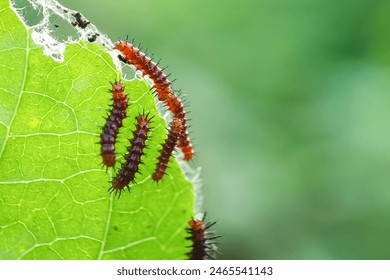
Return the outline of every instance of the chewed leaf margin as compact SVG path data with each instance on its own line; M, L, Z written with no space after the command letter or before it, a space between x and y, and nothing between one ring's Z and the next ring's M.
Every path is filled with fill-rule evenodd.
M63 62L56 61L44 54L44 50L31 39L32 29L26 29L5 0L0 0L1 25L0 30L0 104L0 197L1 201L0 234L0 259L176 259L185 258L189 243L185 240L187 223L193 215L194 191L175 158L170 164L167 177L157 185L149 178L154 169L160 146L166 136L166 122L160 116L148 83L144 80L123 81L130 96L129 116L125 121L118 142L118 160L124 160L119 156L124 154L134 126L134 118L139 112L146 111L156 115L142 172L130 193L124 193L120 200L106 191L116 171L110 170L107 174L101 166L99 135L110 103L109 82L122 79L106 46L86 41L67 43Z

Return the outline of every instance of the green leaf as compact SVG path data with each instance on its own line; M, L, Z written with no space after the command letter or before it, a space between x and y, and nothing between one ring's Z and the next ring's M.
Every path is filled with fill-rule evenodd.
M161 145L166 137L166 124L156 109L156 102L150 91L150 85L144 80L124 81L131 103L117 142L117 155L124 154L135 127L135 117L144 111L156 116L151 123L152 132L147 142L148 148L143 159L145 163L141 168L142 175L137 174L137 184L131 186L131 193L124 192L120 198L107 192L116 171L103 169L100 154L100 135L111 99L109 82L121 79L121 75L115 67L108 49L98 44L89 42L67 43L63 62L58 62L43 54L43 49L31 40L32 29L24 26L5 0L0 0L0 226L0 259L184 259L188 251L189 241L185 240L187 223L194 215L194 193L192 184L187 180L176 159L171 160L167 176L158 184L151 180ZM118 160L123 163L123 157L119 156Z

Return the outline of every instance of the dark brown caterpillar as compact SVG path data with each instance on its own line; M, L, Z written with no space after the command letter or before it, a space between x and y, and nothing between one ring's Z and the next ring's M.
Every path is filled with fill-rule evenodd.
M112 84L113 106L109 116L108 116L105 124L102 129L101 138L100 145L101 143L101 154L104 165L108 167L114 167L116 160L115 145L118 132L120 127L122 127L122 122L125 117L126 119L126 110L128 106L128 100L127 95L124 91L124 87L122 82L116 82Z
M182 122L179 118L174 118L172 122L170 124L170 128L168 136L160 151L160 155L158 158L158 162L156 166L156 170L152 176L152 180L157 181L161 180L166 172L167 167L169 160L176 145L182 130Z
M139 164L142 164L141 158L144 153L143 150L145 147L145 143L148 138L150 120L147 115L142 114L136 117L137 123L136 128L133 132L133 138L130 142L130 146L128 148L128 152L125 156L125 162L116 176L112 181L112 185L109 190L112 192L118 193L120 198L121 193L126 186L129 191L130 189L128 185L131 182L135 183L135 177L136 173L139 173Z
M202 219L193 219L189 221L189 227L186 231L191 235L185 239L194 241L193 242L192 250L187 254L190 260L195 260L214 259L213 255L214 255L216 248L213 242L216 239L220 238L222 236L215 236L217 235L212 236L208 233L208 229L213 226L217 222L210 222L205 224L206 212Z

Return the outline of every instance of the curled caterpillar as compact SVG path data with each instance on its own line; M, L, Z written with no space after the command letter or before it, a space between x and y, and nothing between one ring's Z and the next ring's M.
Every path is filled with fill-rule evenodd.
M182 120L183 128L178 142L178 146L182 151L184 155L183 159L188 160L192 159L194 153L191 142L189 138L186 122L186 113L183 105L179 98L174 94L168 76L164 74L163 69L159 68L157 63L153 62L151 58L150 58L131 43L124 41L120 41L115 44L114 48L120 51L123 55L119 56L120 60L126 63L135 65L136 69L142 71L143 75L147 75L155 82L153 87L157 93L157 96L159 100L164 102L171 112L173 113L174 117Z
M142 164L141 158L144 153L143 150L146 144L145 143L148 138L150 120L147 115L142 114L136 117L137 123L136 128L133 132L133 137L130 141L130 146L128 147L128 151L125 157L125 162L116 176L112 181L112 185L109 190L112 192L119 193L119 198L122 191L126 186L129 191L130 189L128 185L131 182L135 183L135 177L136 173L139 173L139 164Z
M222 236L216 235L211 236L208 230L217 222L211 222L205 223L206 213L205 213L202 219L191 219L189 222L189 228L187 228L187 232L191 235L185 239L192 240L193 243L191 251L187 254L190 260L196 260L213 259L213 256L216 250L216 248L213 241L221 237Z
M180 119L174 118L170 125L170 128L169 133L160 151L160 155L158 158L158 162L154 173L151 178L155 181L157 181L161 180L166 172L167 166L170 158L175 147L179 137L182 130L182 122Z
M128 100L127 95L124 91L124 87L122 82L116 82L112 84L112 93L113 107L108 117L107 117L105 125L102 128L101 138L100 142L101 146L101 154L103 163L107 168L115 165L116 160L115 145L118 132L120 127L122 127L122 122L125 117L126 119L126 110L128 106Z

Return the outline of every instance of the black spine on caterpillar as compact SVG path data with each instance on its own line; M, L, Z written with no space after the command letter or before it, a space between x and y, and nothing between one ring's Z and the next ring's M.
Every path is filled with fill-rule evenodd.
M167 167L169 160L176 145L182 130L182 120L178 119L179 118L174 118L170 125L170 128L168 136L160 151L160 155L158 158L158 162L156 166L156 170L152 176L153 181L157 181L161 180L166 172Z
M112 186L110 187L109 191L117 193L119 192L119 198L121 193L126 186L129 191L130 189L128 185L130 182L135 183L135 177L136 173L139 173L139 165L142 163L141 158L144 153L143 151L145 147L146 143L145 143L148 138L149 126L151 118L148 118L148 114L146 115L143 114L136 117L137 123L136 128L133 132L133 137L130 141L130 145L127 149L128 151L124 158L126 159L120 170L112 182Z
M112 100L113 100L112 110L110 111L110 115L107 117L106 122L102 129L101 138L100 145L101 143L101 154L104 165L108 167L114 167L116 160L115 146L117 135L122 124L123 119L126 118L126 110L128 106L128 100L127 95L124 91L124 87L122 82L116 82L112 84L112 89L111 91L113 96Z

